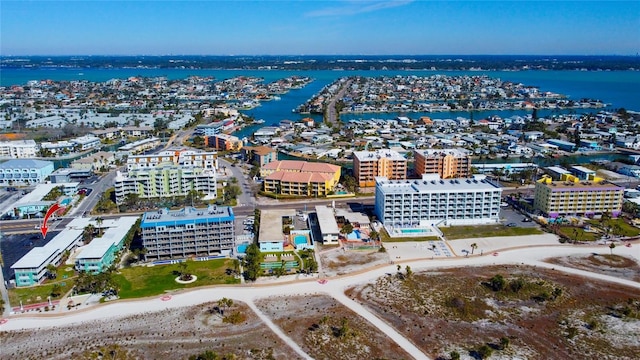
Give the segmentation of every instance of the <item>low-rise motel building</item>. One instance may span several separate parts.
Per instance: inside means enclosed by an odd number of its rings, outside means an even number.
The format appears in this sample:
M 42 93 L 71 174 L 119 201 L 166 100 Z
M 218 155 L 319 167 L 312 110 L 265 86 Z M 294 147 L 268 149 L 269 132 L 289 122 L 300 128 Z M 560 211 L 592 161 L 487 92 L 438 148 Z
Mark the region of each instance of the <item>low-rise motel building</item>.
M 234 222 L 235 218 L 232 208 L 228 207 L 210 206 L 206 208 L 188 207 L 178 210 L 161 209 L 157 211 L 147 212 L 142 215 L 141 228 L 143 245 L 147 252 L 145 256 L 149 259 L 183 259 L 189 257 L 204 259 L 213 256 L 228 255 L 234 247 L 235 233 Z
M 80 251 L 76 258 L 75 267 L 81 271 L 89 271 L 93 273 L 98 273 L 111 266 L 117 254 L 122 248 L 127 235 L 137 221 L 138 217 L 122 217 L 118 219 L 104 220 L 99 224 L 95 219 L 83 218 L 75 218 L 59 233 L 43 246 L 33 248 L 15 263 L 11 267 L 15 274 L 15 280 L 16 286 L 20 287 L 36 285 L 45 280 L 47 273 L 47 265 L 59 266 L 66 252 L 72 253 Z M 103 235 L 94 239 L 89 245 L 83 246 L 82 235 L 88 225 L 92 225 L 97 229 L 103 229 Z
M 402 229 L 428 226 L 449 225 L 469 225 L 498 223 L 502 189 L 483 175 L 478 175 L 471 178 L 449 179 L 445 180 L 440 178 L 437 174 L 424 174 L 420 180 L 390 180 L 384 177 L 376 178 L 375 205 L 375 213 L 379 220 L 387 229 Z
M 316 205 L 315 207 L 318 226 L 321 239 L 317 240 L 323 244 L 338 244 L 339 242 L 340 229 L 339 228 L 335 216 L 335 211 L 332 207 L 328 207 L 323 205 Z
M 149 138 L 145 138 L 125 145 L 121 147 L 117 150 L 117 156 L 121 158 L 127 156 L 141 153 L 147 150 L 153 149 L 161 145 L 161 141 L 158 137 L 151 137 Z
M 374 187 L 376 183 L 375 177 L 385 177 L 390 180 L 402 180 L 406 179 L 407 173 L 407 160 L 400 154 L 396 151 L 387 149 L 382 149 L 374 151 L 357 151 L 353 152 L 354 174 L 359 187 Z
M 336 165 L 326 163 L 291 160 L 282 160 L 272 162 L 261 167 L 260 171 L 264 186 L 264 191 L 281 195 L 309 196 L 316 197 L 329 195 L 335 188 L 339 181 L 341 174 L 341 167 Z
M 75 268 L 79 271 L 83 271 L 94 274 L 100 273 L 108 269 L 115 261 L 119 252 L 124 248 L 126 237 L 134 235 L 130 232 L 137 230 L 134 226 L 140 217 L 131 216 L 114 219 L 103 219 L 99 224 L 95 219 L 79 218 L 86 221 L 86 225 L 82 229 L 91 224 L 102 236 L 95 238 L 87 245 L 80 248 L 80 252 L 75 258 Z
M 283 209 L 279 210 L 271 209 L 266 209 L 261 211 L 260 228 L 258 234 L 258 245 L 261 252 L 274 252 L 293 251 L 296 249 L 313 249 L 314 247 L 310 229 L 299 228 L 293 229 L 293 225 L 296 217 L 296 211 L 293 209 Z M 285 231 L 286 227 L 290 229 Z
M 554 218 L 570 215 L 591 216 L 605 213 L 609 213 L 616 218 L 622 210 L 624 188 L 607 182 L 595 176 L 591 176 L 587 179 L 583 180 L 571 174 L 561 174 L 560 181 L 554 181 L 550 176 L 544 176 L 536 182 L 534 204 L 535 209 L 542 211 L 547 217 Z
M 416 174 L 439 174 L 440 178 L 444 179 L 455 178 L 465 178 L 471 176 L 471 159 L 468 151 L 464 149 L 427 149 L 425 150 L 415 150 L 414 154 L 415 160 L 415 168 Z

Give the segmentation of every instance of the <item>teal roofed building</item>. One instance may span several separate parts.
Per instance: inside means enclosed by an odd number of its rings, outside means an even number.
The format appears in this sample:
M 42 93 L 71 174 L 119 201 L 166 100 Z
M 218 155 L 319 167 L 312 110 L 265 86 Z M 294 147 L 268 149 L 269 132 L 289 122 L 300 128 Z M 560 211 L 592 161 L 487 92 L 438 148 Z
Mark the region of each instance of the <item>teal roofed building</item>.
M 83 271 L 95 274 L 100 273 L 108 269 L 114 262 L 119 252 L 123 249 L 127 236 L 135 225 L 139 218 L 137 217 L 122 217 L 118 219 L 103 220 L 99 227 L 95 219 L 89 223 L 103 233 L 101 237 L 94 238 L 89 244 L 81 248 L 80 252 L 75 259 L 75 268 L 79 271 Z

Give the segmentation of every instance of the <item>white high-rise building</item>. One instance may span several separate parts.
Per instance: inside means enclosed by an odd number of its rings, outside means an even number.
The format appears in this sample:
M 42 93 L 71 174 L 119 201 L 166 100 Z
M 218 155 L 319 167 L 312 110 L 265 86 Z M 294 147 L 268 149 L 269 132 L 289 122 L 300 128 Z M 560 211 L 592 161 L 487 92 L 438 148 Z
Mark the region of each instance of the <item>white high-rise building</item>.
M 437 174 L 425 174 L 421 180 L 389 180 L 384 177 L 376 177 L 375 211 L 379 221 L 387 228 L 408 228 L 421 226 L 444 225 L 487 224 L 499 222 L 499 215 L 502 189 L 497 186 L 482 176 L 477 176 L 473 178 L 466 178 L 442 180 Z

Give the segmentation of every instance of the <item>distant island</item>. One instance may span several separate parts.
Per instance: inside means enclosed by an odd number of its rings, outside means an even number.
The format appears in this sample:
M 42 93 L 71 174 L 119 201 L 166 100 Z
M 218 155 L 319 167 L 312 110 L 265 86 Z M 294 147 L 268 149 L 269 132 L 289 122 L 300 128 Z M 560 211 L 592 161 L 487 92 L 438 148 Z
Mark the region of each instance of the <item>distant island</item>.
M 454 70 L 476 71 L 507 70 L 515 71 L 538 70 L 578 70 L 585 71 L 640 70 L 640 56 L 613 56 L 541 55 L 358 55 L 319 55 L 245 56 L 179 55 L 153 56 L 98 56 L 84 55 L 82 56 L 0 56 L 0 68 L 80 68 L 130 68 L 153 69 L 215 69 L 306 70 L 435 70 L 439 71 Z

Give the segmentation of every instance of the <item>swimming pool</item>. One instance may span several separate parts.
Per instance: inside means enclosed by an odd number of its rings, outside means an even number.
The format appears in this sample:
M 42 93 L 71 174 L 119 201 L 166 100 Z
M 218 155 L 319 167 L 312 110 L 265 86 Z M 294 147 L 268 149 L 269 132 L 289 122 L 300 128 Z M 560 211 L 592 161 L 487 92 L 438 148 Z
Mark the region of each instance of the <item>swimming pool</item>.
M 424 233 L 426 233 L 430 232 L 429 230 L 425 229 L 400 229 L 401 233 L 406 234 Z
M 294 244 L 306 244 L 307 242 L 307 237 L 304 235 L 296 235 L 294 238 Z

